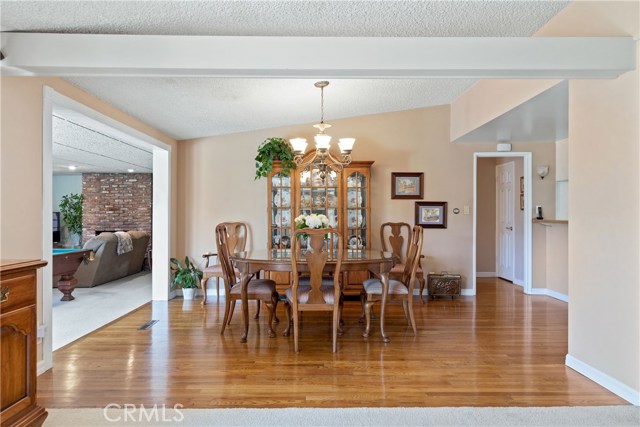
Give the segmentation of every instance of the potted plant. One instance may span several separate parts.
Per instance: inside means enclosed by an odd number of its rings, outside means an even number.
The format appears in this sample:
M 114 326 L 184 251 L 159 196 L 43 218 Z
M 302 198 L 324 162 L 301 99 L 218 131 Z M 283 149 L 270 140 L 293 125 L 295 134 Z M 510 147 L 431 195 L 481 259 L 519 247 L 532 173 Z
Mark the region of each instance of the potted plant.
M 63 196 L 59 206 L 64 222 L 69 232 L 69 237 L 72 246 L 79 246 L 81 241 L 83 210 L 82 208 L 83 204 L 83 195 L 81 194 L 72 193 Z
M 284 175 L 288 175 L 291 169 L 296 169 L 296 164 L 294 161 L 294 153 L 289 143 L 283 138 L 272 137 L 267 139 L 259 146 L 257 156 L 255 157 L 256 163 L 256 174 L 255 179 L 258 179 L 262 177 L 267 177 L 269 173 L 273 170 L 273 164 L 274 160 L 280 160 L 282 165 L 282 172 Z
M 193 300 L 195 289 L 197 289 L 203 276 L 203 272 L 196 267 L 196 265 L 191 262 L 187 256 L 184 261 L 184 265 L 182 265 L 178 259 L 174 258 L 170 259 L 173 278 L 171 282 L 172 288 L 174 289 L 178 287 L 182 288 L 183 296 L 185 300 Z

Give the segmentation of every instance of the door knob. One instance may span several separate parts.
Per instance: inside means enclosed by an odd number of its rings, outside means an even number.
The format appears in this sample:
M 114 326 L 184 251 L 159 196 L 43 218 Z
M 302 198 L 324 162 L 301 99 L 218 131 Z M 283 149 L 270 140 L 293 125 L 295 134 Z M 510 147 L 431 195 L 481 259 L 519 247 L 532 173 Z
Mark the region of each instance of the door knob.
M 511 231 L 513 230 L 513 227 L 511 226 L 505 228 Z

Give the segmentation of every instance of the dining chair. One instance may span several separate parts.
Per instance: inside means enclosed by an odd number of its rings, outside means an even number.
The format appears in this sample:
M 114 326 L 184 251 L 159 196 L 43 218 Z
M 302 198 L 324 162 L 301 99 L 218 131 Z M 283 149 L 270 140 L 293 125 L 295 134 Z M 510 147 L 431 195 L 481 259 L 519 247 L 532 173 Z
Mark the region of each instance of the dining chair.
M 409 244 L 406 245 L 406 250 L 404 254 L 402 250 L 405 245 L 405 236 L 408 243 L 412 230 L 408 223 L 402 222 L 387 222 L 382 224 L 380 233 L 383 251 L 388 251 L 392 253 L 396 263 L 390 272 L 390 278 L 397 279 L 401 279 L 409 253 Z M 422 303 L 424 303 L 423 292 L 425 285 L 425 280 L 422 265 L 422 261 L 423 255 L 421 255 L 418 265 L 418 269 L 416 275 L 420 285 L 420 298 Z
M 218 254 L 223 273 L 223 277 L 225 289 L 225 310 L 222 327 L 220 333 L 223 334 L 227 326 L 231 321 L 236 303 L 241 297 L 242 284 L 237 281 L 237 271 L 232 264 L 230 251 L 231 245 L 227 237 L 226 228 L 224 224 L 219 224 L 216 228 L 216 242 Z M 271 323 L 279 323 L 276 312 L 279 296 L 276 290 L 276 285 L 275 281 L 268 279 L 250 279 L 247 286 L 247 299 L 260 301 L 264 302 L 268 310 L 268 320 L 269 336 L 274 338 L 275 334 Z
M 220 285 L 219 281 L 224 275 L 218 254 L 209 252 L 201 256 L 206 259 L 205 266 L 203 270 L 203 277 L 201 280 L 201 288 L 203 292 L 203 299 L 201 305 L 207 305 L 207 295 L 206 288 L 208 279 L 215 278 L 216 286 L 216 295 L 219 300 L 219 295 Z M 242 222 L 224 222 L 217 225 L 223 225 L 228 244 L 228 247 L 232 249 L 233 253 L 245 251 L 248 238 L 248 228 L 246 223 Z M 212 263 L 211 257 L 217 257 L 216 261 Z M 257 311 L 256 318 L 259 314 L 260 304 Z M 236 275 L 240 273 L 236 269 Z
M 413 311 L 413 296 L 414 284 L 417 278 L 417 271 L 420 259 L 423 240 L 423 230 L 421 226 L 414 226 L 410 235 L 407 258 L 400 280 L 392 279 L 389 280 L 388 300 L 402 300 L 405 316 L 413 329 L 414 335 L 416 335 L 417 331 L 415 319 Z M 379 279 L 375 278 L 363 281 L 363 289 L 361 293 L 361 297 L 364 309 L 366 322 L 366 328 L 364 336 L 368 336 L 370 331 L 371 317 L 371 310 L 373 305 L 377 302 L 382 300 L 382 284 Z
M 293 238 L 295 243 L 291 251 L 292 277 L 292 286 L 286 290 L 286 301 L 288 326 L 283 335 L 288 336 L 291 325 L 293 323 L 294 337 L 294 351 L 299 352 L 299 329 L 301 313 L 307 311 L 331 311 L 333 315 L 332 325 L 333 335 L 333 352 L 337 352 L 337 339 L 343 299 L 340 283 L 340 274 L 343 250 L 342 235 L 335 229 L 330 228 L 318 229 L 303 228 L 295 231 Z M 336 259 L 336 264 L 332 277 L 322 276 L 329 258 Z M 308 277 L 300 278 L 298 264 L 302 259 L 306 260 L 309 273 Z M 299 242 L 300 236 L 307 234 L 307 246 L 306 250 L 301 250 Z M 337 247 L 331 243 L 337 240 Z M 330 238 L 325 238 L 328 234 Z

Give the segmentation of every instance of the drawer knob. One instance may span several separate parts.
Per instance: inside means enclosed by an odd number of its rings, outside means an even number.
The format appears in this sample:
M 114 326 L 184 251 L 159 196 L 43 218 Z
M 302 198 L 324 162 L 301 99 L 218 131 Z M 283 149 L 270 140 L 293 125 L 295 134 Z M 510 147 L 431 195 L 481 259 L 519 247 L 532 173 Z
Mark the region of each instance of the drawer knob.
M 0 303 L 2 303 L 8 300 L 9 298 L 9 287 L 4 287 L 0 289 Z

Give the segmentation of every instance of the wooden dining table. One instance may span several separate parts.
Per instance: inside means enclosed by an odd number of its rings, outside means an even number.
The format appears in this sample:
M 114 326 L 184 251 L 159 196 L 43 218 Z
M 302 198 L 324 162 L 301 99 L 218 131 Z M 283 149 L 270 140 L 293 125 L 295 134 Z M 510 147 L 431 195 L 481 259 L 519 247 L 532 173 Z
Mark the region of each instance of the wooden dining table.
M 290 257 L 290 249 L 271 249 L 267 250 L 255 250 L 240 252 L 230 256 L 233 262 L 240 273 L 243 331 L 240 342 L 247 342 L 249 322 L 249 315 L 247 293 L 248 283 L 252 276 L 257 274 L 261 271 L 268 271 L 291 272 L 292 268 Z M 391 342 L 384 332 L 384 324 L 386 304 L 389 286 L 389 273 L 394 265 L 393 253 L 376 250 L 356 249 L 358 250 L 344 249 L 340 272 L 351 271 L 369 271 L 381 280 L 382 286 L 382 297 L 380 315 L 380 331 L 384 342 Z M 328 272 L 335 270 L 336 260 L 330 256 L 324 270 Z M 299 272 L 309 272 L 303 256 L 296 265 Z M 367 337 L 366 333 L 362 335 Z

